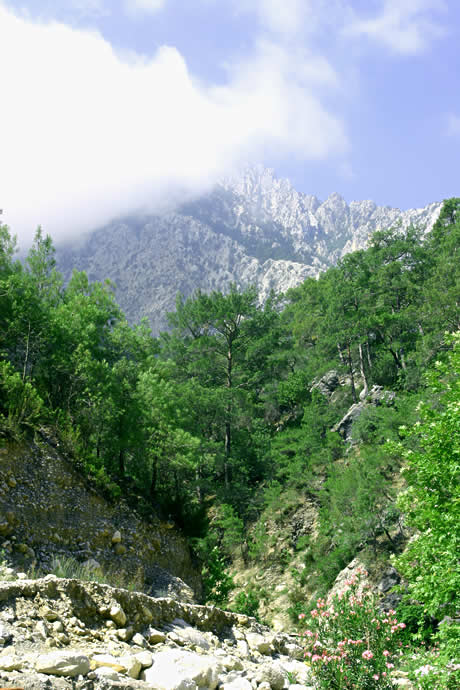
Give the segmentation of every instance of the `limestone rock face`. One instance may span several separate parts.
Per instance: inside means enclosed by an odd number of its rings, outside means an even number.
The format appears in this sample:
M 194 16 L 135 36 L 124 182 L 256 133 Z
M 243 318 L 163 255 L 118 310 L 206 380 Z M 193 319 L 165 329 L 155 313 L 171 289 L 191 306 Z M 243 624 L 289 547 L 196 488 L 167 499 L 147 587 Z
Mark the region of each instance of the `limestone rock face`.
M 289 687 L 288 674 L 310 686 L 310 668 L 288 655 L 290 650 L 298 650 L 297 638 L 275 632 L 246 616 L 223 611 L 214 607 L 192 605 L 169 598 L 156 599 L 143 594 L 96 583 L 51 577 L 35 580 L 0 581 L 0 623 L 9 641 L 5 650 L 0 651 L 0 686 L 19 687 L 25 690 L 105 690 L 112 688 L 127 690 L 246 690 L 281 690 Z M 125 625 L 135 631 L 133 636 L 120 638 L 113 617 L 125 620 Z M 46 621 L 47 635 L 45 640 L 37 628 Z M 61 638 L 65 629 L 66 642 Z
M 232 281 L 240 285 L 257 284 L 262 300 L 266 298 L 272 289 L 279 293 L 302 282 L 309 276 L 316 276 L 347 253 L 365 247 L 369 237 L 374 231 L 399 225 L 406 227 L 412 224 L 430 228 L 437 218 L 442 204 L 434 203 L 425 208 L 406 211 L 387 207 L 379 207 L 372 201 L 346 203 L 338 194 L 332 194 L 323 203 L 314 196 L 298 193 L 288 180 L 277 179 L 273 171 L 260 168 L 247 169 L 242 175 L 223 181 L 202 198 L 183 204 L 173 212 L 162 216 L 137 216 L 118 220 L 80 240 L 78 246 L 57 247 L 58 268 L 68 277 L 74 267 L 86 271 L 91 280 L 111 279 L 117 285 L 117 299 L 130 320 L 138 321 L 146 315 L 156 333 L 166 326 L 165 312 L 174 310 L 175 298 L 178 290 L 187 297 L 199 288 L 206 292 L 214 290 L 226 290 Z

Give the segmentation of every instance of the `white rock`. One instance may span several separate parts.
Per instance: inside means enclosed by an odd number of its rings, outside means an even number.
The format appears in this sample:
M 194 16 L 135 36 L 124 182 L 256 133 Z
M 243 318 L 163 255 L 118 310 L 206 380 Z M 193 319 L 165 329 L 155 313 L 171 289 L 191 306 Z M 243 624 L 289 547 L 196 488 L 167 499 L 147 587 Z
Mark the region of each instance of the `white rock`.
M 93 672 L 97 677 L 102 678 L 109 680 L 118 681 L 124 681 L 123 676 L 115 670 L 109 667 L 99 667 Z
M 148 640 L 150 644 L 156 644 L 164 642 L 166 639 L 166 634 L 153 628 L 149 628 L 148 635 Z M 134 643 L 134 639 L 133 637 L 133 641 Z
M 272 638 L 268 638 L 264 636 L 257 633 L 246 633 L 246 639 L 248 644 L 251 649 L 256 651 L 262 654 L 267 655 L 271 653 L 272 649 Z
M 40 655 L 35 662 L 35 670 L 40 673 L 62 676 L 71 676 L 84 675 L 89 671 L 90 667 L 89 659 L 84 655 L 60 651 L 61 652 L 54 652 L 44 655 Z
M 148 668 L 152 665 L 153 661 L 153 655 L 148 651 L 143 651 L 135 654 L 134 656 L 140 663 L 143 668 Z
M 184 643 L 193 644 L 205 650 L 209 650 L 210 644 L 205 635 L 191 626 L 186 624 L 182 625 L 175 625 L 176 621 L 173 620 L 172 631 L 167 635 L 177 643 Z
M 224 683 L 224 684 L 220 686 L 220 690 L 253 690 L 251 683 L 245 678 L 241 677 L 232 681 L 228 683 Z
M 122 541 L 122 537 L 120 531 L 116 530 L 118 531 L 115 531 L 112 537 L 112 543 L 115 544 L 119 543 Z
M 237 645 L 237 650 L 240 655 L 244 658 L 248 657 L 249 655 L 249 647 L 248 643 L 244 640 L 238 640 Z
M 132 627 L 127 627 L 129 628 L 121 628 L 117 630 L 117 637 L 121 640 L 126 642 L 130 640 L 133 637 L 134 631 Z
M 11 671 L 20 670 L 23 666 L 24 663 L 22 659 L 16 656 L 10 655 L 0 655 L 0 669 L 6 671 Z
M 146 640 L 142 634 L 138 633 L 136 633 L 132 638 L 132 643 L 136 645 L 141 647 L 145 647 L 147 645 Z
M 204 655 L 199 655 L 180 649 L 172 649 L 160 652 L 154 656 L 154 662 L 152 666 L 144 671 L 141 678 L 163 690 L 170 690 L 168 683 L 168 677 L 173 669 L 176 679 L 180 678 L 184 680 L 191 681 L 197 686 L 214 690 L 217 686 L 219 679 L 219 675 L 224 669 L 217 658 Z
M 142 663 L 134 656 L 128 655 L 130 656 L 124 656 L 119 659 L 120 664 L 126 668 L 125 672 L 130 678 L 137 679 L 139 678 L 139 675 L 143 668 Z
M 118 626 L 122 627 L 126 624 L 127 619 L 126 615 L 122 608 L 119 604 L 114 604 L 111 608 L 109 613 L 110 617 Z
M 126 672 L 127 668 L 123 664 L 121 660 L 112 655 L 108 654 L 96 654 L 91 657 L 90 664 L 91 669 L 95 670 L 102 667 L 112 668 L 118 672 Z
M 282 690 L 287 675 L 283 668 L 276 663 L 265 663 L 257 669 L 256 681 L 259 683 L 267 682 L 273 690 Z

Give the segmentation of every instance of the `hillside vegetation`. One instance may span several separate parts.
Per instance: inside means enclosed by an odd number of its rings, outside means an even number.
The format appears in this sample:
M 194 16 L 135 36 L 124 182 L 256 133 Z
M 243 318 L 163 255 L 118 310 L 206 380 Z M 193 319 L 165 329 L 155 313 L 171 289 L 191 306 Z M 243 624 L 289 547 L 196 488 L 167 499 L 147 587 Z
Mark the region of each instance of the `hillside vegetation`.
M 395 552 L 397 566 L 410 585 L 401 607 L 412 633 L 428 637 L 436 632 L 437 621 L 456 615 L 459 588 L 458 555 L 459 379 L 459 337 L 460 321 L 460 198 L 445 202 L 437 223 L 425 238 L 418 228 L 384 230 L 373 235 L 369 248 L 345 256 L 336 266 L 278 298 L 272 296 L 260 307 L 255 289 L 178 297 L 176 311 L 169 315 L 170 330 L 153 339 L 146 322 L 130 328 L 115 301 L 111 283 L 90 283 L 85 273 L 75 272 L 66 286 L 56 270 L 52 240 L 39 229 L 24 265 L 14 259 L 15 241 L 5 225 L 0 230 L 0 432 L 5 438 L 31 434 L 43 426 L 52 428 L 87 474 L 114 500 L 122 495 L 147 517 L 152 510 L 176 522 L 188 535 L 205 564 L 204 582 L 208 600 L 225 605 L 232 585 L 227 568 L 235 557 L 249 566 L 260 561 L 270 545 L 267 524 L 300 497 L 315 506 L 318 516 L 314 533 L 304 535 L 280 558 L 288 566 L 294 553 L 300 554 L 305 566 L 299 576 L 299 592 L 291 599 L 294 619 L 308 603 L 305 592 L 322 594 L 330 587 L 339 571 L 364 547 Z M 239 610 L 257 613 L 257 594 L 249 590 L 237 599 Z M 421 533 L 400 556 L 401 545 L 413 529 Z M 352 405 L 356 405 L 352 423 L 339 423 Z M 452 645 L 452 628 L 443 642 Z

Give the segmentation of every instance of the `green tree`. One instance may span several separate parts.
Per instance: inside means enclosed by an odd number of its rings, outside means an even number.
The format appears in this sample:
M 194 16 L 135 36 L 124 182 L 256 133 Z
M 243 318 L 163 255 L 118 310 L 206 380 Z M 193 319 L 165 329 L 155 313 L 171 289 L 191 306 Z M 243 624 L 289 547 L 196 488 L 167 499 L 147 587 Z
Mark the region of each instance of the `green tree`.
M 404 476 L 409 486 L 399 501 L 400 508 L 406 515 L 407 521 L 416 531 L 415 539 L 411 540 L 404 553 L 396 561 L 396 566 L 408 580 L 410 597 L 422 604 L 425 613 L 440 619 L 447 615 L 454 615 L 459 606 L 460 574 L 458 566 L 458 555 L 460 551 L 460 534 L 458 528 L 460 516 L 460 334 L 458 332 L 446 341 L 453 347 L 448 353 L 446 363 L 438 362 L 435 369 L 428 377 L 432 389 L 439 395 L 440 402 L 434 406 L 425 403 L 421 408 L 421 420 L 407 431 L 408 440 L 416 444 L 415 448 L 401 445 L 400 450 L 405 461 Z

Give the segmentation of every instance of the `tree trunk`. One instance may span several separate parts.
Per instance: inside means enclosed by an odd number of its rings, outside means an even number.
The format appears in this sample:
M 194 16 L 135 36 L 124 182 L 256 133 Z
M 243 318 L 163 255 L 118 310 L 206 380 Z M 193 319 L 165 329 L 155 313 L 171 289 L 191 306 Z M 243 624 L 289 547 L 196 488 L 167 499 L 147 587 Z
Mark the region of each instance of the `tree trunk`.
M 358 402 L 357 394 L 356 393 L 355 382 L 354 378 L 352 360 L 351 356 L 350 345 L 348 341 L 347 346 L 348 368 L 350 376 L 351 381 L 352 395 L 354 403 Z
M 365 372 L 364 365 L 363 351 L 361 341 L 359 344 L 359 352 L 360 372 L 364 382 L 364 387 L 360 394 L 360 399 L 364 399 L 368 393 L 368 383 Z
M 367 339 L 366 346 L 367 358 L 369 369 L 370 372 L 372 369 L 372 363 L 370 351 L 369 341 Z
M 25 355 L 23 371 L 22 380 L 24 382 L 26 377 L 26 373 L 27 369 L 29 356 L 30 334 L 31 329 L 30 322 L 29 320 L 28 327 L 28 332 L 26 342 L 26 351 Z
M 224 473 L 224 478 L 225 486 L 228 490 L 229 484 L 229 463 L 231 451 L 231 402 L 229 397 L 226 413 L 227 418 L 225 422 L 225 450 Z M 232 387 L 232 343 L 230 339 L 227 355 L 227 375 L 226 388 L 230 391 Z
M 339 356 L 340 361 L 344 366 L 345 362 L 341 348 L 339 343 L 337 343 L 337 348 Z

